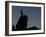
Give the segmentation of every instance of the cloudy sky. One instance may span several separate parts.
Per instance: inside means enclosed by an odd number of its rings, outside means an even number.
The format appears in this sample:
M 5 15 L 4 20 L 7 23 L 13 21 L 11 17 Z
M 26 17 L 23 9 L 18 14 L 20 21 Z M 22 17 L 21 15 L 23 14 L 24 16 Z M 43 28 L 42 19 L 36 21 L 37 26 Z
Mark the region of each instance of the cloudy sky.
M 12 25 L 16 26 L 16 25 L 18 21 L 20 16 L 22 15 L 20 13 L 22 8 L 23 12 L 23 14 L 28 16 L 28 20 L 27 27 L 30 27 L 35 26 L 39 28 L 41 27 L 41 7 L 31 7 L 19 6 L 12 6 Z

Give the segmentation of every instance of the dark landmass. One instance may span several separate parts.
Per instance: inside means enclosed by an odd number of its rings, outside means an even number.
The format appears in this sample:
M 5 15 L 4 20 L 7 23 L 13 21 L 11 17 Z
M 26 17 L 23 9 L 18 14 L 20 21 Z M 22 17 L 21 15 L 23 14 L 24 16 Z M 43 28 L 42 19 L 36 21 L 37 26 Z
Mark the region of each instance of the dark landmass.
M 12 28 L 12 31 L 18 31 L 22 30 L 20 31 L 25 30 L 41 30 L 39 28 L 35 26 L 28 28 L 21 28 L 15 29 L 14 25 Z
M 40 29 L 35 26 L 32 27 L 26 29 L 29 30 L 38 30 Z

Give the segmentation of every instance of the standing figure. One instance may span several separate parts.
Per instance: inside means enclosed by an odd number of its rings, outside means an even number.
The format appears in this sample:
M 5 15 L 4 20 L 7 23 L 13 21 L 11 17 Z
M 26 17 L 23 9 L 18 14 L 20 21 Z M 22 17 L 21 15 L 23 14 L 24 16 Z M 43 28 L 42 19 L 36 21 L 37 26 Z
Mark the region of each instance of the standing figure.
M 27 23 L 28 17 L 25 15 L 23 15 L 23 11 L 21 9 L 21 15 L 16 25 L 16 30 L 25 30 L 27 27 Z

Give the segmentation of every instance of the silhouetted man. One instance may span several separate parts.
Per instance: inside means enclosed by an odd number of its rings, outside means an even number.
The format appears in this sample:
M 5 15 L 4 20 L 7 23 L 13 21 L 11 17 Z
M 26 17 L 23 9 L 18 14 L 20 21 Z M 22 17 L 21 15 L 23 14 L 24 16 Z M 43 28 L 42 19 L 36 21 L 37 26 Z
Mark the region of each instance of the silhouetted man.
M 25 15 L 23 15 L 23 11 L 21 9 L 21 15 L 16 25 L 16 30 L 25 30 L 27 27 L 27 23 L 28 17 Z

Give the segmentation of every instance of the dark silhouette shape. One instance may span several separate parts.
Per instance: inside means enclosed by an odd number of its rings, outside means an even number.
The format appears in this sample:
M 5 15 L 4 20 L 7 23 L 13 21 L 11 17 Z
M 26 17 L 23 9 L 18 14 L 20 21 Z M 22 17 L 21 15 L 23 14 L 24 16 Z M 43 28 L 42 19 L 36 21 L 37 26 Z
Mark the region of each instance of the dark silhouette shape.
M 23 12 L 21 8 L 21 16 L 23 16 Z
M 21 9 L 21 15 L 16 25 L 16 30 L 25 30 L 27 26 L 27 22 L 28 18 L 26 15 L 23 15 L 23 11 Z
M 22 16 L 20 16 L 20 17 L 17 24 L 16 25 L 16 30 L 22 30 L 26 29 L 27 25 L 27 19 L 28 19 L 26 15 Z
M 12 31 L 15 31 L 15 28 L 13 24 L 12 27 Z

